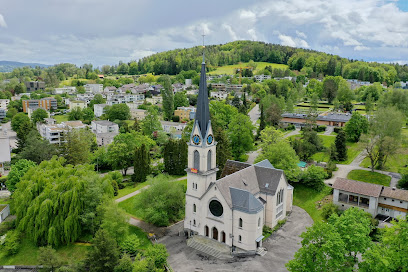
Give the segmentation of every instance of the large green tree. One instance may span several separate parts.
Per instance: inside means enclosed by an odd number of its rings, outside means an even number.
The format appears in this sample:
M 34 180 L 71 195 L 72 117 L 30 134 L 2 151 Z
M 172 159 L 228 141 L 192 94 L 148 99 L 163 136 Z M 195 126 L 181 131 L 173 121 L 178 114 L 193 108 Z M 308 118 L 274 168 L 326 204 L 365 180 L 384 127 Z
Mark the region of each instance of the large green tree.
M 34 130 L 29 132 L 26 138 L 26 145 L 18 155 L 18 158 L 21 158 L 33 161 L 39 164 L 43 161 L 51 159 L 55 155 L 57 155 L 57 148 L 54 144 L 50 144 L 48 140 L 42 139 L 38 132 Z
M 30 131 L 31 130 L 33 129 L 32 124 L 29 117 L 26 114 L 22 113 L 17 113 L 13 118 L 11 122 L 11 127 L 14 132 L 15 130 L 18 140 L 18 149 L 21 150 L 25 145 L 26 141 L 26 137 Z
M 136 148 L 134 155 L 134 173 L 132 176 L 132 181 L 137 182 L 142 182 L 146 181 L 147 176 L 151 173 L 150 158 L 149 150 L 145 147 L 147 146 L 143 144 L 141 146 Z
M 29 169 L 30 169 L 36 166 L 35 162 L 29 160 L 23 159 L 19 159 L 15 164 L 11 166 L 11 169 L 7 177 L 6 184 L 8 190 L 12 192 L 16 191 L 16 186 L 18 182 L 19 182 Z
M 182 140 L 174 140 L 170 139 L 165 145 L 163 151 L 163 155 L 165 171 L 170 174 L 175 175 L 184 175 L 187 167 L 187 144 Z
M 173 115 L 174 109 L 174 102 L 173 91 L 170 78 L 168 75 L 164 75 L 166 76 L 163 76 L 163 88 L 161 92 L 161 94 L 163 98 L 163 116 L 165 120 L 169 121 Z
M 106 230 L 100 229 L 96 234 L 93 243 L 93 248 L 88 254 L 86 262 L 86 265 L 89 270 L 87 271 L 101 272 L 114 271 L 115 266 L 117 266 L 119 262 L 119 258 L 120 254 L 119 249 L 115 240 Z
M 242 155 L 246 152 L 252 150 L 253 146 L 254 138 L 253 132 L 254 128 L 250 119 L 247 115 L 241 114 L 239 113 L 232 118 L 229 125 L 228 131 L 228 135 L 230 140 L 232 153 L 236 160 L 240 160 Z
M 219 169 L 217 173 L 217 174 L 218 179 L 221 175 L 227 160 L 232 159 L 232 155 L 231 148 L 226 131 L 224 130 L 220 127 L 214 127 L 214 138 L 217 143 L 216 150 L 216 162 L 217 166 Z
M 46 110 L 41 108 L 37 108 L 39 109 L 34 110 L 31 116 L 31 118 L 33 125 L 37 124 L 37 122 L 43 123 L 45 122 L 45 118 L 48 118 L 48 114 Z
M 354 142 L 358 142 L 362 134 L 367 133 L 369 124 L 367 118 L 363 116 L 357 112 L 354 112 L 351 117 L 349 121 L 346 124 L 344 129 L 346 134 L 347 140 Z
M 113 189 L 109 179 L 101 178 L 98 174 L 94 172 L 92 165 L 80 165 L 76 166 L 68 165 L 64 167 L 65 161 L 63 158 L 53 158 L 52 160 L 43 162 L 39 165 L 27 172 L 17 185 L 17 188 L 13 195 L 17 229 L 23 231 L 27 237 L 39 245 L 50 245 L 57 246 L 67 244 L 75 241 L 88 229 L 91 222 L 83 221 L 82 218 L 86 213 L 91 211 L 95 213 L 96 206 L 99 204 L 104 196 L 113 197 Z
M 162 129 L 162 128 L 161 124 L 158 118 L 158 113 L 156 109 L 152 107 L 149 107 L 148 112 L 148 113 L 145 118 L 142 122 L 141 127 L 143 134 L 149 137 L 153 137 L 153 133 Z
M 176 111 L 177 107 L 185 107 L 189 106 L 189 102 L 185 93 L 180 91 L 181 92 L 177 92 L 174 96 L 174 108 Z
M 342 161 L 348 160 L 347 159 L 347 155 L 346 136 L 344 130 L 340 130 L 336 136 L 335 142 L 336 152 L 336 156 L 337 160 Z
M 96 141 L 95 136 L 91 131 L 84 129 L 72 129 L 65 134 L 64 141 L 65 141 L 61 146 L 61 154 L 67 161 L 67 163 L 75 165 L 80 164 L 87 163 L 90 161 L 91 149 L 96 145 Z
M 107 108 L 106 113 L 106 115 L 108 119 L 113 121 L 116 120 L 129 120 L 131 116 L 129 107 L 125 104 L 115 104 Z

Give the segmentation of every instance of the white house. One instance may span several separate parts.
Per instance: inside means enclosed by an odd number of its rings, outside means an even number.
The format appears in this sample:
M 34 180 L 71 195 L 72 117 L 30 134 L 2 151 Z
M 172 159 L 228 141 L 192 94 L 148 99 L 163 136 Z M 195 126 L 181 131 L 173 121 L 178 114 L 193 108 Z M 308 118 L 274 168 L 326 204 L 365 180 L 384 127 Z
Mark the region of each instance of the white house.
M 53 94 L 59 95 L 62 94 L 66 93 L 69 94 L 74 94 L 76 91 L 76 87 L 69 86 L 65 86 L 61 88 L 56 88 L 53 90 Z
M 162 126 L 163 130 L 168 133 L 172 133 L 176 131 L 183 131 L 186 126 L 186 123 L 182 123 L 166 121 L 160 121 Z
M 86 92 L 97 94 L 95 93 L 101 93 L 103 90 L 103 84 L 87 84 L 85 85 L 84 86 Z
M 60 144 L 64 142 L 64 135 L 69 131 L 73 129 L 83 129 L 87 127 L 86 125 L 81 122 L 83 121 L 65 121 L 67 122 L 63 122 L 60 124 L 45 124 L 37 123 L 37 129 L 40 135 L 51 143 L 54 144 Z
M 82 110 L 86 108 L 87 107 L 87 103 L 84 101 L 77 100 L 74 100 L 70 101 L 69 107 L 71 110 L 77 108 L 81 109 Z
M 9 99 L 0 99 L 0 109 L 8 110 L 7 109 L 7 107 L 10 101 Z
M 216 139 L 214 139 L 210 118 L 208 94 L 206 84 L 205 63 L 202 64 L 197 107 L 194 124 L 188 146 L 187 184 L 184 229 L 192 236 L 198 235 L 229 246 L 234 254 L 237 248 L 249 254 L 254 254 L 262 247 L 263 231 L 263 226 L 274 227 L 281 220 L 285 219 L 287 212 L 291 211 L 293 188 L 288 183 L 284 174 L 283 170 L 276 169 L 266 160 L 254 165 L 233 161 L 227 161 L 220 180 L 216 180 L 216 175 L 218 170 L 216 162 Z M 196 243 L 187 243 L 193 246 Z
M 374 217 L 381 215 L 388 217 L 397 218 L 400 216 L 406 218 L 408 211 L 408 191 L 384 186 L 341 178 L 337 178 L 333 185 L 333 203 L 337 205 L 342 209 L 346 209 L 350 207 L 357 207 L 364 210 L 369 213 Z
M 96 134 L 103 133 L 114 133 L 118 134 L 119 132 L 119 128 L 118 124 L 115 123 L 107 120 L 103 120 L 101 121 L 93 121 L 91 122 L 92 132 Z
M 130 110 L 131 118 L 134 119 L 136 118 L 138 120 L 142 120 L 146 117 L 147 113 L 147 111 L 142 109 L 138 109 L 132 108 Z
M 108 105 L 106 104 L 94 104 L 94 113 L 95 117 L 98 117 L 102 116 L 105 112 L 105 107 Z

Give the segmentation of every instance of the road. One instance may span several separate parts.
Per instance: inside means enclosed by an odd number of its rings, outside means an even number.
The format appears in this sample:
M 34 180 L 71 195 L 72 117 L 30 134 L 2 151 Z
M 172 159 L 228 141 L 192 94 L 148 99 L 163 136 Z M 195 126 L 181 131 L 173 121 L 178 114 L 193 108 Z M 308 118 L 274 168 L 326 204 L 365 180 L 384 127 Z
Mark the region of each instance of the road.
M 260 117 L 259 104 L 256 104 L 254 108 L 248 113 L 248 115 L 250 118 L 254 126 L 257 126 L 257 121 Z
M 16 134 L 11 128 L 11 122 L 7 122 L 9 123 L 1 124 L 2 128 L 2 131 L 6 133 L 9 138 L 10 142 L 10 147 L 13 149 L 17 147 L 17 139 Z

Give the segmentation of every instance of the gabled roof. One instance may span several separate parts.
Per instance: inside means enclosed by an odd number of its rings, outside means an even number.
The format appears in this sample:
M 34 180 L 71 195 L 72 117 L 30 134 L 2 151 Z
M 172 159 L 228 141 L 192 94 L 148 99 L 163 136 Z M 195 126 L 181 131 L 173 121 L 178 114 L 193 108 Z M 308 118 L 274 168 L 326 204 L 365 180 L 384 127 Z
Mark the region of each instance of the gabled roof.
M 271 163 L 270 164 L 269 160 L 266 159 L 262 161 L 255 164 L 255 166 L 258 166 L 268 168 L 275 169 Z
M 404 190 L 393 188 L 388 187 L 384 187 L 382 192 L 381 193 L 381 197 L 387 197 L 399 200 L 408 201 L 408 190 Z
M 224 176 L 230 175 L 234 173 L 250 166 L 251 166 L 251 164 L 235 161 L 231 160 L 227 160 L 227 161 L 224 166 L 221 176 L 221 178 L 226 177 Z
M 335 189 L 363 195 L 375 197 L 379 197 L 383 188 L 384 187 L 380 185 L 363 182 L 341 178 L 336 178 L 336 179 L 332 187 Z
M 245 190 L 235 188 L 231 187 L 230 190 L 231 199 L 232 203 L 232 207 L 233 209 L 252 214 L 257 213 L 263 209 L 263 204 L 249 192 Z

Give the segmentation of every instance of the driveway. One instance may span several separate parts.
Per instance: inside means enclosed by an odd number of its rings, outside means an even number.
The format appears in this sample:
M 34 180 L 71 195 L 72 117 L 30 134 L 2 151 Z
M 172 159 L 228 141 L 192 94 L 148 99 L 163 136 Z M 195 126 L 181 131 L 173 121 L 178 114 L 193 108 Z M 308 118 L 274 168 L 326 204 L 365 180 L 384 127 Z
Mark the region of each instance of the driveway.
M 258 256 L 235 258 L 231 260 L 221 260 L 211 257 L 191 248 L 187 247 L 185 237 L 178 236 L 178 231 L 182 230 L 183 224 L 175 225 L 166 237 L 160 238 L 159 242 L 165 244 L 169 254 L 168 262 L 174 271 L 179 272 L 188 272 L 201 271 L 205 272 L 222 271 L 237 271 L 256 272 L 271 271 L 275 272 L 286 271 L 285 264 L 292 259 L 296 251 L 301 247 L 300 243 L 302 239 L 298 236 L 303 232 L 306 231 L 306 227 L 312 226 L 313 221 L 309 215 L 301 208 L 294 206 L 292 212 L 284 226 L 263 242 L 263 247 L 267 248 L 268 252 L 265 256 Z

